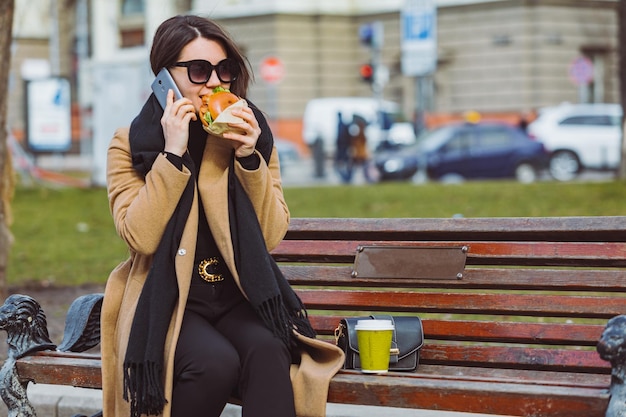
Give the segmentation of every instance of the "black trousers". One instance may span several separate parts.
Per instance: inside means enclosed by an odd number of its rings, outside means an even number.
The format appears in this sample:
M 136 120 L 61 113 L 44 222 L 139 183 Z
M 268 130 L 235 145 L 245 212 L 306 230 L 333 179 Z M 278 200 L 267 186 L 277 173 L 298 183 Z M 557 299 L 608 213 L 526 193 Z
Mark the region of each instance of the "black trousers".
M 215 286 L 194 280 L 175 355 L 173 396 L 172 401 L 172 417 L 219 417 L 230 397 L 234 396 L 242 401 L 242 417 L 295 417 L 293 393 L 289 374 L 291 355 L 287 346 L 265 326 L 232 282 L 226 281 Z

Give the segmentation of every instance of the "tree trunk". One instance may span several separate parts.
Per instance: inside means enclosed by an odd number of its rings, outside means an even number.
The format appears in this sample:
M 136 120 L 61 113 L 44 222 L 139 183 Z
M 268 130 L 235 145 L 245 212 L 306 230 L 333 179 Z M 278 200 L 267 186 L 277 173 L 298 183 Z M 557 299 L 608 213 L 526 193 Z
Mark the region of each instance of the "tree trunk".
M 14 0 L 0 0 L 0 56 L 4 58 L 0 60 L 0 296 L 3 300 L 7 294 L 7 280 L 6 276 L 9 253 L 12 239 L 9 228 L 11 219 L 10 212 L 10 204 L 13 194 L 14 177 L 8 145 L 7 134 L 7 104 L 12 36 L 12 26 L 14 10 Z
M 618 34 L 619 56 L 619 65 L 620 97 L 623 111 L 622 126 L 621 155 L 621 161 L 618 176 L 620 180 L 626 180 L 626 142 L 624 139 L 624 133 L 626 124 L 626 0 L 620 0 L 618 6 Z

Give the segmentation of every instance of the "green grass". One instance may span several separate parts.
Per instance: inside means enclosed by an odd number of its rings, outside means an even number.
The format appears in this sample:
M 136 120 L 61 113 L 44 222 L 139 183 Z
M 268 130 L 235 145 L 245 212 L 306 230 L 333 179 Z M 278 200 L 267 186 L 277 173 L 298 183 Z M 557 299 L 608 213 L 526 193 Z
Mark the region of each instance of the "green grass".
M 320 188 L 285 188 L 286 198 L 294 217 L 450 217 L 457 214 L 466 217 L 519 217 L 626 215 L 626 183 L 614 182 L 565 183 L 545 182 L 526 185 L 507 181 L 471 182 L 463 184 L 438 184 L 414 185 L 407 183 L 393 183 L 371 186 L 344 186 Z
M 569 183 L 545 182 L 527 185 L 510 182 L 470 182 L 460 185 L 393 183 L 368 186 L 349 186 L 286 188 L 285 195 L 293 217 L 450 217 L 457 214 L 466 217 L 515 217 L 624 215 L 626 211 L 625 182 Z M 11 228 L 15 241 L 9 256 L 8 283 L 12 285 L 36 282 L 54 285 L 74 285 L 88 283 L 103 283 L 112 269 L 127 256 L 127 250 L 115 231 L 109 211 L 105 189 L 53 189 L 37 188 L 17 188 L 13 204 L 14 223 Z
M 9 256 L 8 279 L 9 284 L 26 283 L 34 281 L 59 285 L 104 282 L 110 270 L 120 261 L 126 257 L 127 252 L 123 243 L 116 233 L 108 207 L 106 191 L 102 189 L 71 189 L 19 188 L 16 192 L 12 206 L 14 222 L 11 228 L 14 238 L 14 242 Z

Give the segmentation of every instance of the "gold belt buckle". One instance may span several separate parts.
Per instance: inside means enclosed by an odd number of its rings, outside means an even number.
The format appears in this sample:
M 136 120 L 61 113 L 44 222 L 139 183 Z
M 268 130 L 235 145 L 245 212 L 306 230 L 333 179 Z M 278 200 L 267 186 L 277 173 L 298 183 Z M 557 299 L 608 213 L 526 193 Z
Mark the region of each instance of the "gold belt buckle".
M 225 280 L 222 274 L 214 274 L 209 272 L 208 268 L 212 266 L 216 266 L 220 263 L 217 257 L 213 257 L 211 258 L 205 259 L 199 264 L 198 269 L 199 274 L 201 278 L 207 282 L 213 283 Z

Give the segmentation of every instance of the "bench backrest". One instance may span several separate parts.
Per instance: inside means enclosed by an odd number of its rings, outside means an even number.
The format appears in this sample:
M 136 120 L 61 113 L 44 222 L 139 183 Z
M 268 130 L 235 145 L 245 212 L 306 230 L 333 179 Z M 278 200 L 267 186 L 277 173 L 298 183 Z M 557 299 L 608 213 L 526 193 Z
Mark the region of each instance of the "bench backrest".
M 535 370 L 544 370 L 609 374 L 611 365 L 599 358 L 595 346 L 609 318 L 626 312 L 626 217 L 570 217 L 562 218 L 392 219 L 294 219 L 285 240 L 272 253 L 285 275 L 308 307 L 312 322 L 321 337 L 331 339 L 341 317 L 386 312 L 398 315 L 418 315 L 423 319 L 425 339 L 419 363 Z M 466 265 L 461 276 L 443 278 L 422 276 L 429 273 L 415 268 L 415 276 L 393 277 L 393 267 L 371 277 L 354 274 L 354 264 L 358 248 L 370 246 L 452 248 L 466 248 Z

